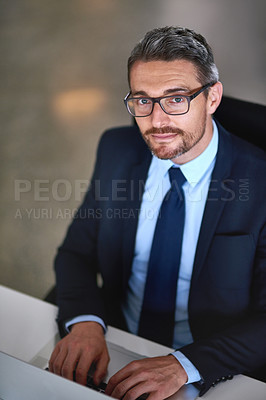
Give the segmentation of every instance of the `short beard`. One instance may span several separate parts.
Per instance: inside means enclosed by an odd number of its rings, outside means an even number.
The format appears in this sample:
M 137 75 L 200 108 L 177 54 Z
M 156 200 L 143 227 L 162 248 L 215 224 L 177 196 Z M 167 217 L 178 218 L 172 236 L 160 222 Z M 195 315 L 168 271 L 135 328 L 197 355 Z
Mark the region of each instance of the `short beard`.
M 185 131 L 175 127 L 151 128 L 143 133 L 143 137 L 153 155 L 159 158 L 164 160 L 169 159 L 174 159 L 186 153 L 190 150 L 201 140 L 205 133 L 207 117 L 206 119 L 206 115 L 204 119 L 196 131 L 192 132 Z M 150 140 L 150 134 L 163 134 L 174 133 L 178 135 L 180 139 L 180 143 L 172 149 L 168 144 L 157 145 L 155 146 Z

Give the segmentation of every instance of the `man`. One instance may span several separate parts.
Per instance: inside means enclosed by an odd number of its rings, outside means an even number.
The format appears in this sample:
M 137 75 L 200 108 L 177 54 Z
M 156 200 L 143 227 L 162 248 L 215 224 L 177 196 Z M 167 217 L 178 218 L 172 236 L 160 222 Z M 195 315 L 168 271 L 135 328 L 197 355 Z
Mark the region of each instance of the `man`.
M 168 397 L 188 382 L 201 382 L 201 395 L 214 383 L 260 368 L 266 363 L 266 294 L 265 153 L 225 131 L 212 117 L 221 100 L 222 88 L 211 50 L 203 37 L 188 29 L 168 27 L 150 31 L 134 49 L 129 59 L 128 68 L 130 91 L 125 100 L 128 111 L 135 117 L 137 126 L 114 129 L 106 132 L 100 141 L 96 164 L 89 191 L 67 234 L 66 238 L 57 255 L 56 265 L 59 312 L 58 320 L 62 335 L 68 333 L 57 345 L 50 359 L 50 370 L 72 380 L 76 368 L 76 380 L 84 385 L 89 367 L 95 362 L 94 382 L 99 383 L 105 374 L 109 358 L 104 336 L 106 325 L 110 324 L 174 347 L 178 350 L 172 354 L 154 358 L 148 358 L 129 364 L 110 379 L 106 393 L 116 398 L 135 399 L 144 393 L 150 393 L 149 398 L 154 400 Z M 240 195 L 241 184 L 248 188 L 248 195 L 243 199 Z M 103 282 L 102 286 L 96 285 L 99 272 Z M 182 182 L 171 178 L 177 171 Z

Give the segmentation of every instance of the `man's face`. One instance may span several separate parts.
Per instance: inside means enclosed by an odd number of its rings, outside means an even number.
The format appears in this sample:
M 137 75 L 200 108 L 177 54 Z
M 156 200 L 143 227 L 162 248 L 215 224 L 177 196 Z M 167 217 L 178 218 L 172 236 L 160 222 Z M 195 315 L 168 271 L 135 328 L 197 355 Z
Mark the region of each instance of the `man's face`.
M 194 158 L 200 154 L 207 146 L 212 136 L 212 128 L 211 119 L 206 110 L 206 96 L 202 93 L 190 102 L 190 111 L 183 115 L 168 115 L 163 111 L 158 103 L 155 103 L 153 112 L 150 116 L 135 118 L 144 139 L 152 152 L 159 158 L 164 159 L 171 159 L 181 164 Z M 144 62 L 140 61 L 133 64 L 130 75 L 130 84 L 132 97 L 159 97 L 176 94 L 191 95 L 202 87 L 197 78 L 195 66 L 191 62 L 184 60 L 176 60 L 171 62 L 159 61 Z

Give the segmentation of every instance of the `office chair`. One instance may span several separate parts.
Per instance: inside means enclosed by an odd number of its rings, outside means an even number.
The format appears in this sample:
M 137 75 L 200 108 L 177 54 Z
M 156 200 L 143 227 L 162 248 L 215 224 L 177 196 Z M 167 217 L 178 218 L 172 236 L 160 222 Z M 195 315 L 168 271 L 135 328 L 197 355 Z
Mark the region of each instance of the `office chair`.
M 222 126 L 230 132 L 261 148 L 266 152 L 266 106 L 245 101 L 237 99 L 231 97 L 223 96 L 221 103 L 213 116 L 220 122 Z

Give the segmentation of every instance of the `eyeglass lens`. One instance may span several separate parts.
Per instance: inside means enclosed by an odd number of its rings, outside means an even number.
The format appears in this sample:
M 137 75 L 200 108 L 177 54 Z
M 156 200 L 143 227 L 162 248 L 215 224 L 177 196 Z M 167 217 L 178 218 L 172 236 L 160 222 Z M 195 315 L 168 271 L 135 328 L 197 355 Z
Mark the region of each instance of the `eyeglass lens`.
M 180 114 L 188 112 L 189 103 L 187 98 L 182 96 L 169 96 L 156 101 L 159 102 L 164 111 L 169 114 Z M 127 100 L 128 108 L 130 113 L 135 116 L 145 116 L 149 115 L 152 111 L 153 105 L 153 100 L 146 98 L 132 98 Z

